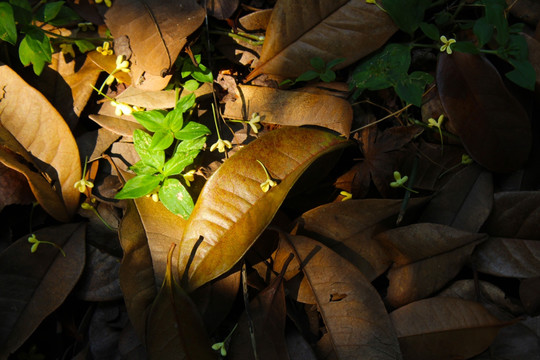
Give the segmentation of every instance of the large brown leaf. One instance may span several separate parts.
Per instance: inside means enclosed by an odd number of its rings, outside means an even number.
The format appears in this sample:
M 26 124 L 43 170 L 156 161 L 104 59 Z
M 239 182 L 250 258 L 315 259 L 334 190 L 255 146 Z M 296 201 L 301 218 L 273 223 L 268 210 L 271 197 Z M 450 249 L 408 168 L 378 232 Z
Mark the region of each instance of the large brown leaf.
M 347 137 L 350 132 L 353 114 L 350 103 L 342 99 L 333 96 L 314 94 L 298 91 L 287 91 L 270 88 L 244 85 L 239 87 L 236 101 L 228 101 L 225 108 L 224 116 L 229 118 L 249 120 L 253 113 L 258 113 L 261 117 L 261 121 L 265 123 L 290 126 L 315 125 L 332 129 Z
M 387 14 L 376 7 L 361 0 L 312 0 L 299 2 L 295 0 L 281 0 L 276 3 L 268 26 L 260 60 L 256 68 L 246 79 L 249 80 L 260 74 L 265 73 L 290 77 L 295 77 L 310 69 L 310 59 L 320 57 L 326 62 L 339 58 L 346 59 L 335 68 L 342 68 L 351 64 L 382 46 L 397 29 L 394 23 Z
M 56 248 L 48 244 L 40 244 L 35 254 L 30 252 L 31 244 L 28 243 L 28 236 L 21 237 L 0 255 L 0 287 L 1 291 L 0 302 L 0 338 L 0 359 L 6 359 L 9 354 L 21 346 L 47 316 L 63 303 L 79 279 L 85 264 L 85 224 L 66 224 L 60 226 L 41 229 L 35 232 L 36 238 L 41 241 L 49 241 L 61 247 L 65 253 L 66 257 Z
M 487 236 L 483 234 L 465 232 L 443 225 L 424 223 L 419 223 L 386 231 L 378 235 L 377 239 L 388 245 L 390 249 L 390 255 L 394 263 L 388 274 L 390 282 L 387 294 L 387 300 L 391 306 L 397 307 L 426 297 L 441 289 L 448 281 L 454 278 L 466 262 L 477 244 L 484 240 Z
M 78 206 L 80 194 L 73 184 L 81 178 L 81 169 L 78 148 L 72 134 L 64 120 L 43 95 L 29 85 L 11 69 L 5 65 L 0 65 L 0 87 L 2 91 L 2 96 L 0 100 L 0 122 L 11 134 L 24 149 L 32 155 L 33 163 L 37 165 L 38 170 L 47 175 L 51 188 L 54 187 L 63 200 L 68 216 L 62 216 L 51 212 L 52 216 L 64 222 L 75 212 Z
M 210 342 L 207 336 L 202 319 L 195 305 L 187 294 L 176 282 L 172 273 L 172 256 L 174 249 L 174 243 L 168 253 L 165 278 L 161 288 L 148 313 L 145 342 L 150 359 L 169 360 L 196 360 L 217 359 L 216 354 L 212 351 Z
M 342 360 L 372 359 L 401 359 L 398 342 L 384 306 L 376 290 L 357 268 L 325 246 L 318 242 L 303 236 L 291 236 L 290 240 L 298 258 L 303 263 L 303 270 L 312 288 L 318 303 L 318 307 L 328 331 L 328 335 L 331 339 L 335 358 Z
M 199 27 L 204 19 L 205 13 L 204 9 L 198 5 L 196 0 L 117 0 L 106 14 L 105 21 L 114 37 L 127 36 L 133 54 L 132 61 L 151 75 L 164 76 L 170 69 L 186 42 L 186 38 Z M 138 83 L 138 78 L 133 81 Z
M 189 220 L 180 243 L 179 270 L 182 275 L 191 261 L 187 275 L 188 284 L 187 290 L 190 291 L 217 277 L 231 268 L 245 253 L 270 222 L 289 191 L 303 172 L 319 157 L 334 150 L 340 149 L 350 144 L 344 139 L 321 130 L 291 127 L 279 129 L 262 136 L 241 149 L 218 169 L 205 184 Z M 265 171 L 258 161 L 262 163 L 269 173 L 279 184 L 265 193 L 260 186 L 266 179 Z
M 439 58 L 437 69 L 437 85 L 440 97 L 451 127 L 461 139 L 472 158 L 487 169 L 496 172 L 508 172 L 521 168 L 528 158 L 531 147 L 531 126 L 527 113 L 520 104 L 505 87 L 496 69 L 483 57 L 466 53 L 456 52 L 451 55 L 441 54 Z
M 444 360 L 467 359 L 485 350 L 492 342 L 500 328 L 506 324 L 499 321 L 478 303 L 454 298 L 430 298 L 409 304 L 390 313 L 390 317 L 398 336 L 401 350 L 405 360 Z

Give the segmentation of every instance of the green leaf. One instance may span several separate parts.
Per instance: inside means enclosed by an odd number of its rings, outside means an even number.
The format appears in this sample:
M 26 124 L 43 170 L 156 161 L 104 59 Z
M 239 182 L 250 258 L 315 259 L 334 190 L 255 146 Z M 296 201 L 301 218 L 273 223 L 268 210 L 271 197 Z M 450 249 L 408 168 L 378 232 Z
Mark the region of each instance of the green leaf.
M 177 108 L 170 111 L 169 112 L 166 116 L 164 122 L 164 126 L 174 133 L 178 131 L 182 128 L 183 124 L 183 112 L 181 109 Z
M 424 90 L 425 86 L 433 81 L 433 77 L 427 73 L 419 71 L 411 73 L 405 80 L 401 81 L 395 86 L 395 90 L 399 97 L 408 103 L 411 103 L 416 106 L 421 107 L 422 103 L 422 97 Z
M 15 46 L 17 39 L 17 32 L 13 10 L 10 4 L 3 2 L 0 5 L 0 40 L 8 42 Z
M 63 5 L 64 5 L 65 1 L 57 1 L 55 2 L 51 2 L 47 3 L 40 7 L 36 15 L 36 20 L 43 22 L 49 22 L 56 17 Z
M 174 141 L 174 137 L 170 130 L 160 130 L 156 132 L 155 132 L 153 136 L 152 137 L 152 141 L 150 147 L 151 150 L 164 150 L 170 147 Z
M 325 82 L 331 82 L 335 80 L 336 76 L 335 72 L 333 70 L 329 69 L 328 68 L 325 72 L 320 74 L 320 79 Z
M 509 63 L 514 66 L 514 70 L 510 71 L 504 75 L 513 82 L 522 87 L 529 90 L 533 91 L 535 88 L 536 73 L 534 68 L 530 62 L 526 60 L 522 60 L 508 59 Z
M 198 67 L 196 66 L 188 59 L 185 60 L 182 67 L 181 74 L 182 78 L 184 78 L 191 75 L 192 77 L 200 82 L 209 82 L 209 83 L 213 82 L 213 77 L 211 71 L 202 64 L 200 63 L 201 57 L 200 55 L 194 55 L 195 59 L 198 63 Z
M 319 73 L 325 71 L 325 63 L 323 59 L 319 57 L 314 57 L 310 59 L 310 63 L 313 68 Z
M 54 26 L 58 26 L 58 27 L 67 25 L 76 22 L 80 22 L 82 19 L 75 11 L 70 8 L 66 6 L 63 6 L 55 17 L 50 21 L 48 23 Z
M 457 51 L 465 53 L 478 54 L 479 52 L 478 48 L 472 42 L 466 41 L 459 41 L 451 45 L 451 46 L 452 51 Z
M 507 51 L 507 55 L 515 59 L 524 61 L 528 60 L 528 47 L 526 39 L 520 35 L 511 35 L 509 39 L 510 40 L 508 44 Z
M 209 129 L 205 126 L 199 123 L 191 121 L 186 124 L 186 126 L 179 131 L 174 134 L 174 138 L 181 140 L 188 140 L 197 138 L 211 133 Z
M 96 47 L 94 44 L 89 41 L 85 40 L 75 40 L 75 43 L 81 53 L 86 53 L 86 52 L 94 50 Z
M 51 45 L 49 39 L 42 30 L 36 27 L 31 27 L 27 32 L 19 47 L 19 57 L 22 64 L 26 66 L 32 63 L 34 72 L 38 75 L 40 75 L 46 63 L 51 61 L 52 57 Z
M 241 149 L 233 156 L 221 165 L 205 184 L 183 234 L 179 247 L 179 272 L 187 281 L 186 291 L 191 291 L 226 272 L 241 258 L 271 221 L 289 191 L 304 171 L 318 158 L 332 151 L 344 148 L 350 144 L 347 140 L 328 132 L 312 128 L 290 127 L 272 131 L 258 138 Z M 260 186 L 266 179 L 265 171 L 257 160 L 261 162 L 278 184 L 267 192 L 263 192 Z M 190 264 L 189 272 L 185 271 L 189 260 Z M 192 253 L 197 243 L 197 250 Z
M 326 65 L 326 69 L 330 69 L 346 60 L 344 59 L 346 58 L 339 58 L 332 60 Z
M 416 29 L 417 29 L 424 18 L 424 12 L 431 4 L 431 0 L 412 0 L 408 1 L 398 0 L 382 0 L 382 7 L 385 9 L 392 19 L 401 30 L 412 35 Z
M 503 0 L 484 0 L 483 2 L 485 6 L 485 16 L 487 23 L 492 24 L 496 30 L 496 34 L 495 38 L 499 45 L 505 46 L 509 38 L 509 27 L 505 15 L 506 2 Z
M 164 123 L 166 114 L 166 111 L 160 110 L 152 110 L 150 111 L 139 111 L 132 114 L 135 119 L 148 130 L 154 132 L 161 130 L 166 130 L 167 128 Z
M 149 175 L 153 175 L 159 172 L 159 170 L 153 167 L 146 164 L 141 160 L 131 166 L 130 169 L 138 175 L 144 175 L 142 174 Z
M 33 17 L 32 12 L 32 8 L 28 0 L 10 0 L 9 2 L 12 6 L 15 19 L 16 23 L 23 26 L 30 25 L 32 21 Z
M 161 177 L 153 175 L 138 175 L 133 178 L 127 181 L 122 189 L 115 196 L 116 199 L 132 199 L 141 197 L 151 193 L 151 192 L 157 188 L 162 179 Z
M 177 153 L 170 159 L 165 163 L 163 173 L 165 177 L 171 176 L 178 175 L 188 166 L 192 164 L 196 156 L 198 155 L 199 151 L 192 151 L 188 152 L 183 152 Z
M 438 29 L 435 25 L 422 22 L 419 26 L 424 34 L 429 38 L 435 41 L 439 42 L 440 36 L 439 30 Z
M 299 76 L 294 82 L 295 83 L 302 81 L 309 81 L 315 79 L 319 77 L 319 73 L 316 71 L 312 70 L 308 70 Z
M 148 134 L 140 129 L 136 129 L 133 134 L 134 145 L 136 150 L 144 164 L 145 164 L 159 170 L 163 167 L 165 160 L 165 154 L 163 150 L 153 150 L 151 147 L 152 141 L 152 137 Z
M 191 80 L 186 81 L 183 86 L 184 88 L 185 89 L 189 91 L 196 91 L 199 87 L 200 86 L 199 82 L 193 79 L 189 79 Z
M 206 142 L 206 137 L 198 137 L 198 138 L 186 140 L 180 142 L 175 150 L 175 155 L 178 153 L 185 152 L 189 152 L 194 150 L 199 151 L 203 148 Z
M 473 30 L 478 40 L 478 46 L 481 47 L 488 43 L 493 35 L 493 25 L 489 24 L 486 18 L 482 17 L 483 18 L 478 19 L 474 24 Z
M 195 94 L 190 94 L 186 96 L 182 96 L 177 102 L 175 106 L 175 109 L 184 113 L 190 109 L 195 105 L 196 98 Z
M 167 178 L 164 182 L 159 191 L 159 196 L 161 201 L 169 211 L 186 219 L 190 216 L 193 210 L 194 206 L 193 200 L 185 188 L 178 179 L 171 179 Z
M 447 24 L 450 20 L 451 20 L 452 16 L 448 11 L 444 10 L 440 12 L 436 14 L 435 13 L 434 19 L 435 23 L 440 26 Z

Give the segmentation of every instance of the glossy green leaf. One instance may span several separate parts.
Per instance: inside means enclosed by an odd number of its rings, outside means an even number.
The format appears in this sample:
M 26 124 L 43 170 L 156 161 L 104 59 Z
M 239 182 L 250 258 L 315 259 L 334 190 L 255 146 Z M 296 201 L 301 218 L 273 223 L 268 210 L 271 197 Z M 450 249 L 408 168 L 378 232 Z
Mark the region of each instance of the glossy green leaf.
M 52 20 L 48 21 L 49 24 L 59 27 L 67 25 L 74 22 L 81 22 L 82 20 L 75 11 L 70 8 L 66 6 L 61 6 L 60 10 Z
M 422 97 L 424 90 L 425 86 L 433 81 L 433 77 L 427 73 L 419 71 L 416 71 L 411 74 L 398 83 L 395 87 L 395 90 L 399 97 L 407 102 L 419 107 L 422 105 Z
M 172 274 L 172 259 L 173 247 L 168 253 L 165 278 L 161 288 L 149 311 L 146 329 L 146 347 L 150 359 L 170 360 L 185 359 L 202 360 L 217 359 L 217 355 L 212 351 L 210 342 L 207 336 L 202 319 L 194 303 L 186 293 L 175 281 Z
M 165 160 L 165 155 L 163 150 L 155 150 L 151 149 L 152 137 L 148 134 L 142 130 L 136 129 L 133 134 L 134 146 L 142 161 L 147 165 L 159 170 L 163 167 Z
M 29 25 L 32 20 L 32 8 L 28 0 L 10 0 L 9 2 L 12 6 L 15 19 L 16 23 L 23 25 Z
M 157 188 L 162 179 L 161 177 L 152 175 L 139 175 L 127 181 L 121 191 L 118 192 L 115 197 L 117 199 L 132 199 L 147 195 Z
M 193 79 L 190 79 L 184 83 L 183 88 L 189 91 L 196 91 L 199 87 L 200 85 L 198 81 Z
M 54 2 L 51 2 L 47 3 L 40 7 L 36 15 L 36 19 L 39 21 L 44 22 L 49 22 L 57 16 L 65 2 L 66 1 L 58 1 Z
M 86 53 L 86 52 L 94 50 L 96 48 L 94 44 L 86 40 L 75 40 L 75 43 L 81 53 Z
M 194 106 L 196 98 L 196 95 L 192 93 L 186 96 L 181 97 L 177 102 L 175 108 L 175 109 L 184 113 Z
M 148 130 L 154 132 L 161 130 L 165 128 L 164 123 L 166 112 L 162 110 L 153 110 L 149 111 L 145 111 L 135 112 L 132 114 L 135 119 Z
M 186 290 L 191 291 L 226 272 L 242 257 L 270 222 L 289 191 L 304 171 L 319 157 L 334 150 L 340 149 L 350 144 L 346 139 L 318 129 L 293 127 L 279 129 L 262 136 L 244 147 L 222 165 L 209 179 L 201 192 L 180 243 L 179 271 L 187 282 Z M 261 191 L 261 184 L 267 179 L 265 171 L 258 161 L 262 163 L 269 173 L 278 184 L 267 192 Z M 193 259 L 187 273 L 187 265 L 194 249 Z
M 476 36 L 478 40 L 478 45 L 481 46 L 485 45 L 491 38 L 493 34 L 493 26 L 487 22 L 486 18 L 484 17 L 483 17 L 475 21 L 475 23 L 473 27 L 473 31 Z
M 46 63 L 51 61 L 52 57 L 51 45 L 49 39 L 42 30 L 36 27 L 32 27 L 23 39 L 19 47 L 19 57 L 22 64 L 26 66 L 32 63 L 34 72 L 38 75 L 40 75 Z
M 184 152 L 189 152 L 194 150 L 199 151 L 203 148 L 206 142 L 206 137 L 198 137 L 198 138 L 186 140 L 181 141 L 178 145 L 175 150 L 175 154 L 181 153 Z
M 529 90 L 533 91 L 535 87 L 536 72 L 534 68 L 530 62 L 525 60 L 519 60 L 509 59 L 510 64 L 514 65 L 514 70 L 511 71 L 505 74 L 506 77 L 518 85 Z
M 151 150 L 154 151 L 164 150 L 170 147 L 174 141 L 174 137 L 172 133 L 170 131 L 166 130 L 158 130 L 160 131 L 155 132 L 153 136 L 152 137 L 152 141 L 150 147 Z
M 174 133 L 180 130 L 183 126 L 183 111 L 178 108 L 171 111 L 166 115 L 164 123 L 167 128 Z
M 158 169 L 155 168 L 151 166 L 147 165 L 142 161 L 138 161 L 138 162 L 131 166 L 130 169 L 138 175 L 144 174 L 149 175 L 153 175 L 159 172 Z
M 15 46 L 17 39 L 17 33 L 13 9 L 10 4 L 3 2 L 0 5 L 0 40 L 8 42 Z
M 399 28 L 407 33 L 412 34 L 420 25 L 424 18 L 424 12 L 431 4 L 431 0 L 413 0 L 409 1 L 397 0 L 382 0 L 382 6 L 387 12 Z
M 174 134 L 174 138 L 181 140 L 186 140 L 195 139 L 200 137 L 211 133 L 209 129 L 206 126 L 196 122 L 191 121 L 186 124 L 186 126 L 179 131 Z
M 178 152 L 170 159 L 165 163 L 163 171 L 163 175 L 166 177 L 180 174 L 184 169 L 184 168 L 193 163 L 194 159 L 198 155 L 199 151 L 192 151 L 187 152 Z
M 168 178 L 164 182 L 159 191 L 159 196 L 161 201 L 167 209 L 176 215 L 180 215 L 186 220 L 192 212 L 194 205 L 193 200 L 185 188 L 178 179 Z
M 440 37 L 440 34 L 438 29 L 435 25 L 422 22 L 421 24 L 420 22 L 420 27 L 423 33 L 429 38 L 438 42 Z

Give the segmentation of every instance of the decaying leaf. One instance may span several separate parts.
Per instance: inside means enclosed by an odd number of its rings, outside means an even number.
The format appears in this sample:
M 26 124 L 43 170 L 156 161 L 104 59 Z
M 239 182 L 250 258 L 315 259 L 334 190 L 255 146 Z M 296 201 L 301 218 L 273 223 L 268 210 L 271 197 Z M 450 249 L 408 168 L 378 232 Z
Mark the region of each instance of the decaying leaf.
M 342 68 L 351 64 L 382 46 L 398 28 L 386 13 L 362 0 L 312 0 L 300 2 L 293 0 L 283 0 L 276 3 L 268 26 L 260 60 L 256 68 L 245 80 L 250 80 L 263 73 L 291 77 L 295 77 L 310 69 L 310 60 L 314 57 L 320 57 L 326 62 L 340 58 L 346 59 L 335 68 Z
M 319 157 L 334 150 L 338 150 L 351 144 L 344 139 L 320 130 L 294 127 L 280 129 L 270 132 L 245 146 L 219 168 L 206 183 L 188 221 L 179 248 L 179 270 L 188 282 L 187 290 L 191 291 L 229 270 L 245 253 L 270 222 L 292 186 L 309 165 Z M 263 191 L 262 185 L 267 179 L 266 172 L 276 181 L 277 185 Z
M 351 105 L 347 101 L 333 96 L 312 94 L 299 91 L 287 91 L 270 88 L 244 85 L 238 87 L 237 101 L 230 101 L 226 103 L 224 114 L 226 118 L 249 120 L 253 113 L 258 113 L 263 123 L 290 126 L 314 125 L 328 128 L 348 137 L 351 127 L 353 114 Z
M 454 298 L 430 298 L 411 303 L 390 313 L 391 320 L 396 330 L 404 360 L 442 360 L 467 359 L 484 351 L 492 342 L 500 328 L 508 324 L 499 321 L 478 303 Z
M 28 236 L 21 237 L 0 255 L 0 287 L 2 291 L 0 302 L 0 358 L 5 359 L 21 345 L 47 316 L 62 304 L 77 282 L 83 270 L 85 261 L 85 225 L 78 223 L 46 228 L 39 230 L 34 233 L 38 240 L 51 242 L 62 248 L 66 255 L 65 258 L 58 249 L 49 244 L 40 244 L 34 253 L 30 252 L 32 244 L 28 243 Z
M 390 281 L 386 300 L 395 308 L 426 297 L 441 289 L 446 283 L 455 277 L 468 260 L 476 245 L 486 239 L 488 235 L 482 234 L 465 232 L 443 225 L 424 223 L 419 223 L 384 231 L 375 238 L 389 246 L 390 254 L 394 264 L 387 275 Z
M 455 51 L 452 55 L 442 54 L 439 58 L 437 69 L 437 85 L 442 103 L 449 120 L 449 124 L 460 138 L 468 152 L 474 160 L 489 170 L 496 172 L 508 172 L 519 169 L 528 158 L 531 147 L 531 126 L 527 113 L 520 104 L 505 87 L 496 69 L 487 60 L 479 56 Z
M 32 202 L 34 197 L 31 192 L 27 181 L 24 176 L 17 171 L 11 169 L 0 163 L 0 212 L 6 205 L 17 204 L 27 204 Z
M 66 221 L 72 216 L 78 207 L 80 194 L 73 184 L 81 178 L 81 169 L 78 148 L 71 132 L 65 121 L 43 95 L 29 85 L 6 65 L 0 65 L 0 86 L 3 90 L 3 96 L 0 100 L 0 123 L 32 157 L 31 163 L 35 164 L 38 170 L 47 175 L 50 183 L 49 187 L 56 190 L 63 200 L 66 215 L 58 213 L 51 213 L 52 216 L 57 216 L 59 220 Z
M 363 358 L 384 359 L 402 359 L 397 339 L 381 299 L 375 289 L 356 267 L 352 265 L 324 245 L 306 237 L 300 236 L 290 236 L 289 238 L 298 258 L 302 263 L 304 272 L 312 288 L 318 303 L 318 307 L 330 337 L 335 358 L 342 360 Z

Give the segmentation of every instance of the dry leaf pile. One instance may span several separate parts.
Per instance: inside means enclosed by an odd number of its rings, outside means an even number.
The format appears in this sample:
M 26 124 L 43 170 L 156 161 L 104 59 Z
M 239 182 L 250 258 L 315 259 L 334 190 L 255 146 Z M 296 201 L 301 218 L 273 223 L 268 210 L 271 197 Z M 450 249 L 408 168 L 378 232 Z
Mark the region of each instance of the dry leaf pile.
M 515 88 L 499 75 L 505 66 L 485 57 L 463 53 L 413 52 L 413 65 L 433 73 L 435 81 L 426 87 L 421 108 L 405 106 L 391 89 L 366 92 L 354 103 L 347 82 L 355 63 L 402 35 L 388 14 L 362 0 L 259 1 L 207 0 L 205 10 L 197 0 L 113 0 L 112 8 L 92 0 L 66 2 L 84 19 L 99 25 L 95 36 L 109 30 L 114 42 L 114 57 L 95 51 L 70 57 L 58 52 L 39 78 L 5 58 L 0 66 L 0 269 L 0 359 L 9 359 L 327 359 L 476 359 L 539 360 L 540 354 L 540 138 L 538 93 Z M 132 71 L 112 74 L 120 81 L 107 88 L 106 96 L 124 104 L 147 109 L 172 109 L 178 97 L 194 93 L 198 102 L 193 116 L 213 131 L 195 164 L 195 179 L 188 190 L 196 202 L 189 220 L 175 215 L 149 197 L 118 201 L 114 196 L 134 174 L 128 168 L 140 159 L 133 145 L 133 132 L 144 128 L 129 114 L 118 115 L 109 100 L 92 91 L 116 68 L 116 55 L 125 55 Z M 217 80 L 176 94 L 174 88 L 183 82 L 178 58 L 193 65 L 198 54 Z M 285 78 L 295 78 L 312 68 L 309 61 L 316 57 L 328 61 L 346 58 L 336 66 L 337 80 L 327 83 L 315 81 L 279 86 Z M 540 75 L 540 36 L 532 31 L 540 18 L 538 9 L 529 14 L 516 4 L 510 15 L 525 20 L 530 61 Z M 233 144 L 226 154 L 209 151 L 218 139 L 211 106 L 216 105 L 221 137 Z M 428 128 L 429 119 L 445 113 L 444 134 Z M 75 185 L 82 179 L 94 184 L 80 192 Z M 407 189 L 391 185 L 408 175 Z M 262 129 L 248 122 L 258 115 Z M 261 185 L 272 180 L 266 192 Z

